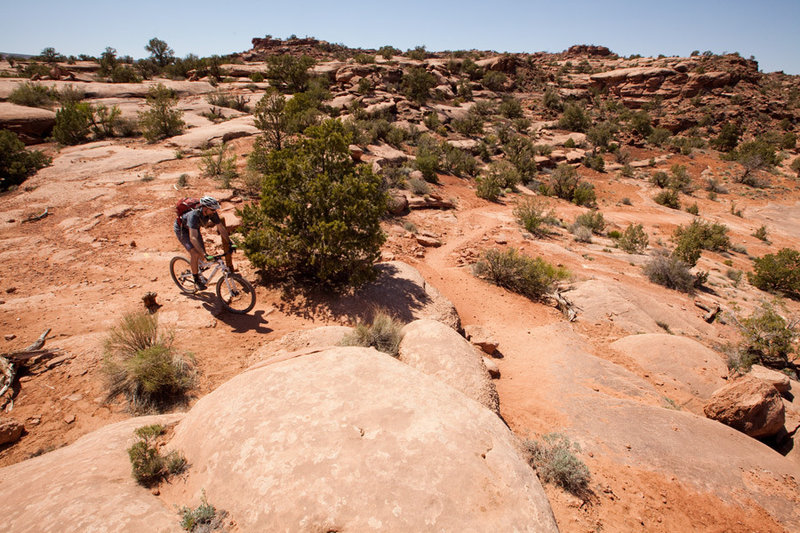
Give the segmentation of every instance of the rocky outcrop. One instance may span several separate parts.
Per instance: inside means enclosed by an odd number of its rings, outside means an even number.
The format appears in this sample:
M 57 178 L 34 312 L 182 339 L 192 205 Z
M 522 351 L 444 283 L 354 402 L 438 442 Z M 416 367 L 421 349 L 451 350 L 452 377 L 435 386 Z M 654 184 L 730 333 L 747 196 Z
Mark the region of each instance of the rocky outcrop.
M 718 421 L 755 438 L 762 438 L 771 436 L 776 434 L 783 428 L 785 420 L 785 409 L 780 395 L 774 386 L 756 378 L 747 376 L 729 384 L 715 392 L 704 408 L 707 417 Z
M 680 97 L 687 98 L 694 96 L 703 90 L 708 90 L 730 86 L 738 82 L 739 78 L 726 71 L 718 71 L 703 73 L 688 73 L 667 67 L 630 67 L 592 74 L 590 78 L 592 85 L 601 90 L 608 90 L 611 94 L 623 98 L 659 97 L 667 99 Z
M 168 424 L 176 422 L 184 416 L 179 414 L 135 418 L 105 427 L 83 437 L 71 445 L 31 459 L 0 469 L 0 500 L 3 511 L 2 526 L 4 531 L 15 532 L 111 531 L 136 533 L 141 531 L 168 532 L 181 531 L 176 514 L 149 491 L 136 483 L 131 474 L 131 466 L 126 450 L 133 442 L 133 433 L 136 428 L 151 424 Z
M 17 134 L 25 144 L 34 144 L 44 142 L 45 137 L 49 135 L 55 123 L 55 113 L 49 110 L 38 108 L 17 105 L 7 102 L 0 102 L 0 129 L 7 129 Z
M 170 445 L 182 450 L 191 465 L 181 500 L 196 501 L 204 488 L 208 501 L 228 511 L 242 531 L 460 531 L 558 531 L 549 506 L 536 476 L 517 451 L 514 437 L 498 417 L 461 393 L 387 355 L 368 348 L 342 347 L 269 365 L 243 373 L 200 400 L 176 429 Z
M 403 338 L 400 344 L 398 359 L 426 374 L 430 375 L 451 386 L 493 411 L 499 414 L 499 401 L 497 393 L 480 355 L 472 345 L 451 328 L 435 320 L 417 320 L 403 327 Z

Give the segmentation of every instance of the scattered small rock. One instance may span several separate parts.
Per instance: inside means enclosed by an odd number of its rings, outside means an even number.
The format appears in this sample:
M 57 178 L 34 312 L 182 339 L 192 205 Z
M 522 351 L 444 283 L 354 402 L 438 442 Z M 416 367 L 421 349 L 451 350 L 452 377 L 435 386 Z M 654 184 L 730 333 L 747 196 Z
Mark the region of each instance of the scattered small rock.
M 14 419 L 8 418 L 4 419 L 0 419 L 0 445 L 18 442 L 21 437 L 24 427 L 24 426 Z
M 489 355 L 491 355 L 495 353 L 499 344 L 499 342 L 491 336 L 489 332 L 485 330 L 482 326 L 476 325 L 469 325 L 464 327 L 465 335 L 470 342 L 480 348 Z
M 500 375 L 500 370 L 497 364 L 491 359 L 483 356 L 483 362 L 489 374 L 492 379 L 499 379 L 501 374 Z
M 79 393 L 74 393 L 70 395 L 65 398 L 70 401 L 75 402 L 79 401 L 83 399 L 83 395 Z
M 69 425 L 70 424 L 74 423 L 76 419 L 76 416 L 73 414 L 69 414 L 64 417 L 64 423 Z
M 4 337 L 6 341 L 10 341 L 16 338 L 16 335 L 14 334 L 6 334 Z
M 5 292 L 8 294 L 12 294 L 16 292 L 17 288 L 12 286 L 5 289 Z

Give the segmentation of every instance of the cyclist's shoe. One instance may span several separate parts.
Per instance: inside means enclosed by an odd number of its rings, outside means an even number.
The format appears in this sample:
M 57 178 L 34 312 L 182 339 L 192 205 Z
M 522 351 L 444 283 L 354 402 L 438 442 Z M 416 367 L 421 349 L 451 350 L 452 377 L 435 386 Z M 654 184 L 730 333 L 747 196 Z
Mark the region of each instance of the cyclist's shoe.
M 207 287 L 207 282 L 203 277 L 202 275 L 198 274 L 193 274 L 194 282 L 196 286 L 199 290 L 205 290 Z

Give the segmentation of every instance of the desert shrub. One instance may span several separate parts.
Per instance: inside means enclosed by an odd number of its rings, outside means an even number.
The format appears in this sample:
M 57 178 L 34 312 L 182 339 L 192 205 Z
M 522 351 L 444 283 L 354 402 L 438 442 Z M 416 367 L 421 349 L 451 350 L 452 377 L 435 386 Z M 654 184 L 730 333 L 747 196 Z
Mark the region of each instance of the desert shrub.
M 513 189 L 520 181 L 520 175 L 516 168 L 510 163 L 503 160 L 491 162 L 484 170 L 481 176 L 477 180 L 476 193 L 479 197 L 494 201 L 501 195 L 505 189 Z
M 145 45 L 145 50 L 151 53 L 150 57 L 161 69 L 174 61 L 174 50 L 164 41 L 155 37 L 150 39 L 147 45 Z
M 409 178 L 409 188 L 413 194 L 419 196 L 423 196 L 428 194 L 431 192 L 431 188 L 428 182 L 423 179 L 413 178 Z
M 271 86 L 275 87 L 283 92 L 293 93 L 305 91 L 308 85 L 310 77 L 308 71 L 310 67 L 314 65 L 314 59 L 305 55 L 300 57 L 296 57 L 288 54 L 281 54 L 267 57 L 267 66 L 266 77 L 270 82 Z
M 415 66 L 410 68 L 403 74 L 402 81 L 403 91 L 409 99 L 421 104 L 426 102 L 430 95 L 430 90 L 436 86 L 436 79 L 434 75 L 426 71 L 425 67 Z
M 649 179 L 650 183 L 658 187 L 663 189 L 668 187 L 670 182 L 669 176 L 666 172 L 660 171 L 656 171 L 651 175 Z
M 643 253 L 646 249 L 649 243 L 648 237 L 641 224 L 631 224 L 622 233 L 618 240 L 618 244 L 619 248 L 628 253 Z
M 673 237 L 676 247 L 672 254 L 691 266 L 695 266 L 703 250 L 720 252 L 728 250 L 731 246 L 730 239 L 727 234 L 728 228 L 723 224 L 711 223 L 695 220 L 686 226 L 680 226 L 676 228 Z
M 543 436 L 541 441 L 525 440 L 523 444 L 529 464 L 536 469 L 537 475 L 546 483 L 553 483 L 574 494 L 579 495 L 587 490 L 591 476 L 588 468 L 583 461 L 576 456 L 581 450 L 577 443 L 572 443 L 566 436 L 556 433 L 551 433 Z
M 476 195 L 481 198 L 491 201 L 496 201 L 503 193 L 503 189 L 500 178 L 495 172 L 487 172 L 476 178 Z
M 123 394 L 128 401 L 130 409 L 134 412 L 161 411 L 184 399 L 186 392 L 193 386 L 195 374 L 190 358 L 179 353 L 172 345 L 174 336 L 170 331 L 165 332 L 159 328 L 157 316 L 143 311 L 125 315 L 117 326 L 113 327 L 104 343 L 104 354 L 102 370 L 108 380 L 109 399 Z
M 762 290 L 783 292 L 796 298 L 800 295 L 800 252 L 790 248 L 783 248 L 775 254 L 767 254 L 760 258 L 753 259 L 754 265 L 754 271 L 748 274 L 748 278 L 751 284 Z
M 576 219 L 574 224 L 585 227 L 591 231 L 594 234 L 600 235 L 605 228 L 605 221 L 602 213 L 596 210 L 593 210 L 580 214 Z
M 556 89 L 550 87 L 545 90 L 543 97 L 543 104 L 545 108 L 555 111 L 561 111 L 563 107 L 563 103 Z
M 229 157 L 227 156 L 229 145 L 223 142 L 217 146 L 209 149 L 204 152 L 201 159 L 200 168 L 203 175 L 219 180 L 223 188 L 230 188 L 231 180 L 237 176 L 236 165 L 237 155 L 233 154 Z
M 576 242 L 591 243 L 592 241 L 592 233 L 590 229 L 586 227 L 579 224 L 574 224 L 570 227 L 570 231 L 574 236 Z
M 14 88 L 8 97 L 8 101 L 17 105 L 32 107 L 36 107 L 49 109 L 53 105 L 54 96 L 53 91 L 46 86 L 31 82 L 25 82 Z
M 3 128 L 0 132 L 0 191 L 4 191 L 23 182 L 27 178 L 40 169 L 49 165 L 52 160 L 40 151 L 36 150 L 28 151 L 23 143 L 16 134 Z
M 382 180 L 365 165 L 358 166 L 353 162 L 348 147 L 353 140 L 339 120 L 328 119 L 320 125 L 307 128 L 303 137 L 279 150 L 269 151 L 264 160 L 261 199 L 260 204 L 245 206 L 241 213 L 244 251 L 252 263 L 273 279 L 302 279 L 325 285 L 358 285 L 374 276 L 373 264 L 380 255 L 380 247 L 385 239 L 380 227 L 380 218 L 386 210 L 387 195 L 382 186 Z
M 141 83 L 142 79 L 135 69 L 130 66 L 121 64 L 114 67 L 110 74 L 109 78 L 112 83 Z
M 478 135 L 483 133 L 483 123 L 484 121 L 481 115 L 473 110 L 470 110 L 464 117 L 453 119 L 451 125 L 455 131 L 463 135 L 470 136 Z
M 425 45 L 419 45 L 412 49 L 408 49 L 406 53 L 407 57 L 414 60 L 423 61 L 427 58 L 427 53 Z
M 723 194 L 727 194 L 728 190 L 717 180 L 713 178 L 707 178 L 706 183 L 706 190 L 714 193 Z
M 482 85 L 483 85 L 488 89 L 492 91 L 501 91 L 508 78 L 504 73 L 496 71 L 490 70 L 486 72 L 481 80 Z
M 695 284 L 695 276 L 690 272 L 687 264 L 676 257 L 663 252 L 658 252 L 644 265 L 643 269 L 645 274 L 651 282 L 676 290 L 690 294 L 694 292 Z
M 181 518 L 181 528 L 192 533 L 209 533 L 215 531 L 223 531 L 224 521 L 228 513 L 226 511 L 218 510 L 207 501 L 204 489 L 202 492 L 200 505 L 194 509 L 184 506 L 179 511 Z
M 795 150 L 797 143 L 797 135 L 793 132 L 786 132 L 781 136 L 779 144 L 780 149 L 787 150 Z
M 655 127 L 652 131 L 648 137 L 647 140 L 649 143 L 659 147 L 667 143 L 671 136 L 671 132 L 665 128 Z
M 513 210 L 513 214 L 517 221 L 525 230 L 538 237 L 542 237 L 546 236 L 550 233 L 545 226 L 559 223 L 554 213 L 543 201 L 536 198 L 526 198 L 518 203 Z
M 56 119 L 52 134 L 54 140 L 60 144 L 69 145 L 74 145 L 79 144 L 85 141 L 89 135 L 93 117 L 91 105 L 85 103 L 72 103 L 64 106 L 56 112 Z
M 214 106 L 229 108 L 244 112 L 250 112 L 247 104 L 248 100 L 242 95 L 234 95 L 226 94 L 220 91 L 205 96 L 208 103 Z
M 562 115 L 558 122 L 558 128 L 576 132 L 586 132 L 591 125 L 591 120 L 588 116 L 583 108 L 577 104 L 573 103 L 568 103 L 564 106 L 564 110 Z
M 733 122 L 726 122 L 722 127 L 718 136 L 711 140 L 710 145 L 720 151 L 729 152 L 735 149 L 739 142 L 741 134 L 741 129 L 739 125 Z
M 674 209 L 680 209 L 680 203 L 677 190 L 665 189 L 658 193 L 653 199 L 657 203 L 666 207 Z
M 735 181 L 751 186 L 760 186 L 760 183 L 751 176 L 751 172 L 761 169 L 768 168 L 776 165 L 779 161 L 774 146 L 763 140 L 756 140 L 743 143 L 730 153 L 732 159 L 740 163 L 745 169 L 744 173 L 736 178 Z
M 691 214 L 695 216 L 699 216 L 699 207 L 697 203 L 696 202 L 691 205 L 687 207 L 686 206 L 686 211 Z
M 281 150 L 284 139 L 289 133 L 289 122 L 288 117 L 285 112 L 286 102 L 285 97 L 276 90 L 272 89 L 267 91 L 263 97 L 257 102 L 254 112 L 254 125 L 264 133 L 263 141 L 271 148 Z
M 470 176 L 474 176 L 477 171 L 477 163 L 475 159 L 469 152 L 453 146 L 445 142 L 442 144 L 443 160 L 442 166 L 445 171 L 459 177 Z
M 522 183 L 527 183 L 531 181 L 535 178 L 537 170 L 536 160 L 535 162 L 536 151 L 531 141 L 526 137 L 517 134 L 504 144 L 502 148 L 506 159 L 515 166 L 520 175 L 520 179 Z
M 607 149 L 614 136 L 618 129 L 615 123 L 608 121 L 604 121 L 589 128 L 586 133 L 588 141 L 597 148 Z
M 587 153 L 582 161 L 585 166 L 599 172 L 603 172 L 605 167 L 605 162 L 602 156 L 598 154 Z
M 510 119 L 521 118 L 523 115 L 523 109 L 519 101 L 513 97 L 508 97 L 503 99 L 498 108 L 498 112 L 503 116 Z
M 121 111 L 117 105 L 113 105 L 109 107 L 104 104 L 91 107 L 92 115 L 92 124 L 90 129 L 96 139 L 102 139 L 119 135 L 125 134 L 125 124 L 121 117 Z
M 756 238 L 760 240 L 769 243 L 768 236 L 768 231 L 766 226 L 762 225 L 754 231 L 752 235 Z
M 765 366 L 781 369 L 789 367 L 796 370 L 797 366 L 789 357 L 796 352 L 795 342 L 797 335 L 794 322 L 790 323 L 779 314 L 774 306 L 764 301 L 760 308 L 755 310 L 751 316 L 740 321 L 739 326 L 742 336 L 742 341 L 739 347 L 740 352 L 747 354 L 751 359 Z
M 147 99 L 149 110 L 139 113 L 139 122 L 144 136 L 150 143 L 158 140 L 180 134 L 185 124 L 182 118 L 182 111 L 175 109 L 178 100 L 175 92 L 161 84 L 149 88 Z
M 543 299 L 558 281 L 566 278 L 570 275 L 566 270 L 555 266 L 538 257 L 531 258 L 520 253 L 511 247 L 503 251 L 493 249 L 487 250 L 473 268 L 474 274 L 494 284 L 535 300 Z
M 646 138 L 651 135 L 653 130 L 651 118 L 647 112 L 643 110 L 635 112 L 631 115 L 629 123 L 631 130 Z
M 137 482 L 145 486 L 152 486 L 167 476 L 177 474 L 185 470 L 187 465 L 185 457 L 179 452 L 174 450 L 163 456 L 157 447 L 157 439 L 166 431 L 163 426 L 155 424 L 138 428 L 134 433 L 138 439 L 127 451 L 132 467 L 132 475 Z
M 693 189 L 692 183 L 686 167 L 683 165 L 675 164 L 671 166 L 670 173 L 671 173 L 668 184 L 669 187 L 687 194 L 691 193 Z
M 553 195 L 559 198 L 572 201 L 580 181 L 578 174 L 574 167 L 567 164 L 561 163 L 551 175 L 550 184 L 550 189 Z
M 416 152 L 415 167 L 422 172 L 424 180 L 434 183 L 438 182 L 437 171 L 441 170 L 440 162 L 442 157 L 441 146 L 434 137 L 428 135 L 424 135 L 419 138 Z
M 389 60 L 395 55 L 401 53 L 400 50 L 388 45 L 385 45 L 378 49 L 378 54 L 382 56 L 385 60 Z
M 341 345 L 346 346 L 356 346 L 373 347 L 377 350 L 396 357 L 398 353 L 400 343 L 402 339 L 402 329 L 404 324 L 385 312 L 378 310 L 373 318 L 372 323 L 368 325 L 360 322 L 356 325 L 352 333 L 345 336 L 341 341 Z

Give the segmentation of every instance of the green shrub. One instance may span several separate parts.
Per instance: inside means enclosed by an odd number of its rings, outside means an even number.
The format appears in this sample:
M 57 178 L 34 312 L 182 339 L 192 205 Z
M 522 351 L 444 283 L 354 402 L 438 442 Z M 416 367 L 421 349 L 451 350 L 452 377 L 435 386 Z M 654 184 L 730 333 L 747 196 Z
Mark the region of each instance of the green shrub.
M 556 433 L 551 433 L 543 436 L 541 442 L 533 440 L 524 440 L 523 446 L 528 456 L 528 462 L 534 468 L 542 481 L 555 484 L 575 495 L 582 495 L 587 491 L 590 479 L 590 471 L 583 461 L 576 456 L 581 450 L 577 443 L 572 443 L 566 436 Z
M 224 142 L 217 146 L 205 151 L 202 156 L 200 165 L 200 169 L 203 175 L 219 180 L 223 188 L 230 188 L 231 184 L 231 180 L 237 176 L 236 165 L 237 156 L 234 154 L 227 158 L 227 154 L 229 146 Z
M 744 173 L 736 178 L 735 181 L 751 186 L 760 186 L 759 182 L 751 177 L 751 172 L 761 169 L 773 167 L 779 162 L 774 146 L 767 142 L 762 140 L 755 140 L 750 142 L 744 143 L 730 153 L 732 159 L 740 163 L 745 169 Z
M 665 189 L 660 192 L 653 198 L 655 202 L 666 207 L 674 209 L 680 209 L 680 203 L 677 190 Z
M 305 91 L 308 85 L 310 77 L 308 71 L 315 63 L 314 59 L 306 55 L 298 57 L 287 54 L 268 56 L 266 77 L 272 86 L 283 92 L 293 93 Z
M 189 358 L 178 353 L 172 344 L 174 335 L 170 332 L 164 332 L 159 329 L 157 316 L 144 312 L 126 314 L 120 323 L 111 330 L 104 345 L 103 371 L 108 381 L 109 399 L 123 394 L 128 401 L 130 409 L 134 412 L 161 411 L 185 399 L 185 394 L 193 386 L 195 374 Z
M 418 141 L 416 152 L 415 167 L 422 172 L 424 180 L 433 183 L 438 183 L 437 171 L 441 171 L 440 161 L 442 157 L 441 145 L 437 142 L 435 138 L 429 135 L 422 135 Z
M 254 83 L 259 83 L 263 82 L 265 78 L 264 77 L 263 73 L 259 72 L 254 72 L 249 75 L 249 79 Z
M 691 214 L 695 216 L 699 216 L 699 207 L 697 203 L 696 202 L 686 208 L 686 211 Z
M 543 103 L 544 107 L 553 111 L 561 111 L 563 108 L 563 103 L 559 94 L 557 90 L 551 87 L 550 87 L 545 90 L 543 97 Z
M 44 108 L 48 109 L 52 107 L 54 99 L 53 91 L 46 86 L 31 82 L 26 82 L 15 87 L 8 97 L 8 101 L 17 105 L 32 107 Z
M 212 106 L 216 106 L 234 109 L 243 112 L 249 112 L 249 108 L 247 104 L 248 100 L 244 95 L 234 95 L 226 94 L 220 91 L 206 95 L 206 99 Z
M 559 119 L 558 126 L 559 128 L 577 132 L 586 132 L 591 125 L 591 121 L 583 108 L 577 104 L 567 103 L 564 107 L 563 116 Z
M 516 135 L 504 144 L 502 148 L 506 159 L 515 166 L 520 176 L 521 183 L 528 183 L 536 177 L 537 169 L 537 165 L 535 160 L 536 152 L 535 148 L 529 139 L 520 135 Z
M 660 171 L 656 171 L 651 175 L 649 179 L 650 183 L 658 187 L 663 189 L 668 187 L 670 182 L 669 176 L 666 172 Z
M 795 150 L 797 143 L 797 137 L 795 133 L 791 132 L 785 132 L 781 137 L 779 145 L 780 149 L 787 150 Z
M 64 106 L 56 112 L 56 117 L 52 135 L 54 140 L 60 144 L 69 145 L 74 145 L 85 142 L 90 132 L 90 128 L 92 123 L 92 110 L 89 104 L 85 103 L 71 103 Z
M 643 110 L 632 113 L 630 120 L 630 128 L 635 132 L 646 138 L 650 136 L 653 131 L 651 118 L 647 112 Z
M 597 148 L 607 149 L 614 136 L 618 129 L 616 124 L 610 121 L 604 121 L 589 128 L 586 134 L 589 142 Z
M 571 201 L 577 205 L 591 206 L 595 203 L 596 199 L 594 188 L 591 184 L 581 181 L 575 168 L 562 162 L 555 170 L 551 176 L 548 192 L 562 199 Z
M 373 347 L 377 350 L 396 357 L 398 353 L 400 343 L 402 339 L 402 331 L 404 324 L 395 319 L 390 315 L 382 311 L 376 312 L 370 325 L 359 323 L 355 326 L 354 331 L 343 338 L 340 344 L 344 346 L 356 346 Z
M 396 55 L 402 52 L 400 50 L 388 45 L 385 45 L 378 49 L 378 54 L 382 56 L 387 61 L 391 59 L 395 55 Z
M 756 238 L 769 244 L 767 226 L 763 225 L 754 231 L 752 235 Z
M 177 98 L 175 92 L 159 83 L 149 89 L 147 99 L 149 110 L 139 113 L 139 122 L 144 136 L 149 142 L 153 142 L 182 133 L 185 124 L 182 118 L 182 111 L 175 109 Z
M 519 101 L 513 97 L 505 97 L 498 108 L 498 112 L 503 116 L 510 119 L 514 119 L 523 117 L 523 109 Z
M 667 143 L 671 136 L 671 132 L 665 128 L 656 127 L 651 132 L 647 139 L 649 143 L 660 147 Z
M 469 152 L 453 146 L 445 142 L 442 144 L 443 158 L 443 169 L 447 172 L 459 177 L 470 176 L 474 176 L 477 171 L 477 163 L 475 159 Z
M 504 85 L 508 78 L 504 73 L 496 71 L 490 70 L 484 74 L 481 82 L 486 88 L 492 91 L 499 91 L 503 90 Z
M 649 262 L 644 265 L 643 269 L 645 274 L 651 282 L 676 290 L 690 294 L 694 292 L 695 284 L 695 277 L 689 270 L 688 265 L 673 255 L 662 252 L 653 255 Z
M 285 112 L 286 105 L 286 101 L 285 97 L 274 89 L 267 91 L 255 106 L 254 115 L 254 125 L 264 133 L 264 141 L 269 148 L 281 150 L 285 137 L 289 134 L 290 130 L 289 118 Z M 255 158 L 260 157 L 256 154 Z
M 477 180 L 476 194 L 480 197 L 494 202 L 499 196 L 503 194 L 504 189 L 513 189 L 520 181 L 520 175 L 516 168 L 510 163 L 503 160 L 491 162 L 484 170 L 481 176 Z
M 470 136 L 478 135 L 483 133 L 483 119 L 480 114 L 471 109 L 464 117 L 454 119 L 451 123 L 452 126 L 455 131 L 463 135 Z
M 645 251 L 649 243 L 649 239 L 641 224 L 630 224 L 624 231 L 618 240 L 618 244 L 619 248 L 628 253 L 634 254 L 635 253 L 639 254 Z
M 28 151 L 23 143 L 16 134 L 3 128 L 0 132 L 0 191 L 4 191 L 12 187 L 20 184 L 26 179 L 40 169 L 50 165 L 53 160 L 38 150 Z
M 409 178 L 409 188 L 413 194 L 418 196 L 422 196 L 430 194 L 431 190 L 429 183 L 423 179 L 413 178 Z
M 583 160 L 583 164 L 587 167 L 599 172 L 603 172 L 605 167 L 605 163 L 603 157 L 599 154 L 595 154 L 587 153 Z
M 496 201 L 503 193 L 503 189 L 500 178 L 496 173 L 490 172 L 486 172 L 486 173 L 476 178 L 476 195 L 481 198 L 491 201 Z
M 132 467 L 132 475 L 137 482 L 145 486 L 152 486 L 170 475 L 174 475 L 183 472 L 187 465 L 185 457 L 178 451 L 172 451 L 165 455 L 161 455 L 157 445 L 157 439 L 166 431 L 163 426 L 157 424 L 138 428 L 134 433 L 138 439 L 127 451 Z
M 752 360 L 757 361 L 762 365 L 779 369 L 791 368 L 797 371 L 797 366 L 790 358 L 791 354 L 796 353 L 795 341 L 797 337 L 794 323 L 788 323 L 770 303 L 764 302 L 759 309 L 755 310 L 751 316 L 742 320 L 739 324 L 743 339 L 739 347 L 740 351 L 748 355 Z
M 518 203 L 513 210 L 513 214 L 517 221 L 525 230 L 538 237 L 545 237 L 550 233 L 546 227 L 548 225 L 553 225 L 558 223 L 554 213 L 544 202 L 536 198 L 532 198 L 528 197 Z
M 413 49 L 408 49 L 406 53 L 407 57 L 414 60 L 423 61 L 427 58 L 427 54 L 426 47 L 423 45 L 417 46 Z
M 185 506 L 180 509 L 179 513 L 181 516 L 181 527 L 185 530 L 191 533 L 209 533 L 215 531 L 224 531 L 224 520 L 228 513 L 225 511 L 218 510 L 212 505 L 207 502 L 205 491 L 203 489 L 200 505 L 194 509 Z
M 436 86 L 436 79 L 434 75 L 430 73 L 423 67 L 417 66 L 413 66 L 406 71 L 403 75 L 402 82 L 403 91 L 409 99 L 421 104 L 424 104 L 430 96 L 430 90 Z
M 125 123 L 121 118 L 121 111 L 117 105 L 112 105 L 110 108 L 104 104 L 92 107 L 92 123 L 91 130 L 96 140 L 125 134 Z
M 356 166 L 348 150 L 352 140 L 339 120 L 327 120 L 320 125 L 307 128 L 303 137 L 279 150 L 273 150 L 266 155 L 263 168 L 264 174 L 260 205 L 246 205 L 241 212 L 244 251 L 252 263 L 272 279 L 303 279 L 326 285 L 348 284 L 355 285 L 374 277 L 373 264 L 378 258 L 385 237 L 380 228 L 380 219 L 386 210 L 387 195 L 382 186 L 382 180 L 366 165 Z
M 117 65 L 112 71 L 110 75 L 110 81 L 113 83 L 141 83 L 142 79 L 134 68 L 126 65 Z
M 678 226 L 675 230 L 673 237 L 676 245 L 673 255 L 691 266 L 695 266 L 703 250 L 722 252 L 728 250 L 731 246 L 730 239 L 727 235 L 728 228 L 723 224 L 711 223 L 695 220 L 686 226 Z
M 776 254 L 767 254 L 760 258 L 753 259 L 754 265 L 754 272 L 748 274 L 748 278 L 751 284 L 762 290 L 782 292 L 794 297 L 800 296 L 800 252 L 789 248 L 783 248 Z
M 147 45 L 145 45 L 145 50 L 151 54 L 150 58 L 160 67 L 162 68 L 174 61 L 174 50 L 164 41 L 155 37 L 150 39 Z
M 687 169 L 684 165 L 674 164 L 670 170 L 671 174 L 668 185 L 671 188 L 687 194 L 691 193 L 694 190 L 692 184 L 691 179 L 688 173 Z
M 576 219 L 574 224 L 585 227 L 591 231 L 594 234 L 600 235 L 605 228 L 606 224 L 602 213 L 596 210 L 593 210 L 580 214 Z
M 569 274 L 565 269 L 556 267 L 540 258 L 529 258 L 511 247 L 503 251 L 493 249 L 487 250 L 473 268 L 474 274 L 494 284 L 535 300 L 541 300 L 548 294 L 559 280 L 568 278 Z
M 732 122 L 726 122 L 722 127 L 719 135 L 711 141 L 711 145 L 719 151 L 729 152 L 735 149 L 739 142 L 739 139 L 741 135 L 741 130 L 739 124 Z

